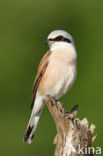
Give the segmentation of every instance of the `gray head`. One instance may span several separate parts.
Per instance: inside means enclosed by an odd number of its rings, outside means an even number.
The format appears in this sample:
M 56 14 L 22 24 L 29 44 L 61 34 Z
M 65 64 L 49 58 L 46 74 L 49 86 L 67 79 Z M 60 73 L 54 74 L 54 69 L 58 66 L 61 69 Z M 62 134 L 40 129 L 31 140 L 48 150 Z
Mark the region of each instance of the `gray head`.
M 58 42 L 65 42 L 71 44 L 73 44 L 73 39 L 71 35 L 70 34 L 63 30 L 57 30 L 53 31 L 49 34 L 47 40 L 43 43 L 50 45 L 50 47 L 53 43 Z

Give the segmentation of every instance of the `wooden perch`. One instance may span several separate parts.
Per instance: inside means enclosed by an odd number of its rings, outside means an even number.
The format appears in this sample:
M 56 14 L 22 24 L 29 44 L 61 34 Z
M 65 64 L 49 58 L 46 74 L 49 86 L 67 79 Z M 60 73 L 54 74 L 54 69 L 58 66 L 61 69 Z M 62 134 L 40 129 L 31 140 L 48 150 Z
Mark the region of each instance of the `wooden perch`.
M 60 102 L 57 101 L 49 96 L 48 97 L 46 101 L 46 104 L 55 122 L 57 131 L 57 134 L 54 140 L 54 144 L 56 144 L 56 148 L 55 151 L 54 156 L 91 156 L 94 154 L 90 152 L 92 151 L 91 150 L 92 142 L 93 142 L 95 138 L 93 135 L 94 129 L 95 129 L 95 125 L 92 124 L 89 129 L 87 118 L 82 119 L 84 120 L 79 120 L 76 116 L 78 109 L 78 105 L 74 106 L 70 112 L 66 112 L 62 106 Z

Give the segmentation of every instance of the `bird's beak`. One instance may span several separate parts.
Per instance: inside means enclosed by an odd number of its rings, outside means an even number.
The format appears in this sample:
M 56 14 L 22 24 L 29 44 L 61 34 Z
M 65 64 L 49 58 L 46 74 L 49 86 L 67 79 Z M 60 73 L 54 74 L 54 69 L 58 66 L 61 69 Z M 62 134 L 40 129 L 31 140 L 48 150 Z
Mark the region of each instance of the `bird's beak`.
M 44 40 L 44 44 L 47 45 L 48 45 L 49 41 L 48 38 L 45 42 Z

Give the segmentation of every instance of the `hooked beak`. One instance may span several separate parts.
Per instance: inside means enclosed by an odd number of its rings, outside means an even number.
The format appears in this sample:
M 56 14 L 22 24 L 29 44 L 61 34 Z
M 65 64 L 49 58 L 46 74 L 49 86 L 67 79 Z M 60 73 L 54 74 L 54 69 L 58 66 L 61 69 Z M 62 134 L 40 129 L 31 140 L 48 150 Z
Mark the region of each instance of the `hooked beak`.
M 44 40 L 44 44 L 47 45 L 49 44 L 49 40 L 48 38 L 45 42 Z

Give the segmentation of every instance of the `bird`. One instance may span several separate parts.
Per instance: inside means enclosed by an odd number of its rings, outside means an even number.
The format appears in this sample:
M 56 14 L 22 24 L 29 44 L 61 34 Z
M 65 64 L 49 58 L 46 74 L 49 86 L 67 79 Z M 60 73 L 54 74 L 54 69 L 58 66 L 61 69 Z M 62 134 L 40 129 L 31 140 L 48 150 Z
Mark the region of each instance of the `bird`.
M 67 32 L 63 30 L 54 30 L 48 35 L 47 40 L 43 43 L 49 46 L 49 49 L 43 57 L 40 62 L 38 69 L 37 75 L 34 82 L 33 87 L 32 94 L 32 98 L 31 107 L 32 111 L 31 115 L 24 137 L 23 141 L 28 143 L 31 144 L 37 127 L 38 122 L 40 118 L 41 113 L 45 104 L 45 102 L 44 102 L 48 95 L 52 97 L 57 100 L 65 94 L 72 86 L 73 85 L 76 78 L 77 72 L 77 55 L 74 43 L 74 41 L 71 35 Z

